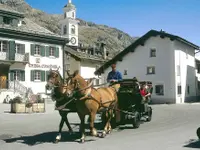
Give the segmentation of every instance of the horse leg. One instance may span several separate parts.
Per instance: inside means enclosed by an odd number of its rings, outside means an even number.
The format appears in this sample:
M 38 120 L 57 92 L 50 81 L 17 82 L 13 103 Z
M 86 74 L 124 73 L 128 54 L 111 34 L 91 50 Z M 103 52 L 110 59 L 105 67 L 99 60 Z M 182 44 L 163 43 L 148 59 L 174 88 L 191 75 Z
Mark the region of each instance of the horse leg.
M 96 113 L 92 112 L 90 114 L 90 131 L 92 136 L 97 136 L 97 131 L 94 127 L 94 123 L 96 115 Z
M 67 118 L 68 113 L 69 112 L 67 112 L 64 118 L 65 123 L 67 126 L 69 130 L 69 133 L 72 134 L 73 132 L 73 131 L 68 120 L 68 116 Z
M 85 115 L 83 115 L 79 113 L 78 114 L 81 121 L 80 128 L 81 138 L 80 139 L 80 143 L 84 143 L 85 141 Z
M 111 119 L 112 116 L 110 115 L 112 115 L 111 110 L 108 110 L 106 113 L 106 123 L 103 131 L 101 137 L 103 138 L 107 135 L 105 134 L 109 134 L 111 131 L 111 127 L 110 123 Z
M 110 122 L 113 116 L 113 110 L 109 110 L 108 115 L 109 113 L 108 118 L 108 123 L 107 130 L 107 134 L 110 134 L 112 130 L 111 123 Z
M 56 137 L 55 143 L 58 143 L 61 139 L 61 134 L 64 123 L 64 120 L 61 116 L 61 119 L 59 127 L 59 132 L 57 136 Z

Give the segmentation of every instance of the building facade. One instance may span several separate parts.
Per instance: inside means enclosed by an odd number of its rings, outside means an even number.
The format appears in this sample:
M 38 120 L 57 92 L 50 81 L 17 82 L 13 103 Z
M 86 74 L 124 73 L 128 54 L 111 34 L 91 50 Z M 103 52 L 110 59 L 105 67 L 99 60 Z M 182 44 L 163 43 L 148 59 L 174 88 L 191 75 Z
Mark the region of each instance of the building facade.
M 5 10 L 4 6 L 0 4 L 0 86 L 1 92 L 0 101 L 2 102 L 5 96 L 2 92 L 2 90 L 7 89 L 6 91 L 11 90 L 15 90 L 15 92 L 22 94 L 26 93 L 27 89 L 31 89 L 34 94 L 41 93 L 45 93 L 45 88 L 48 72 L 50 68 L 55 69 L 59 69 L 61 74 L 63 75 L 63 49 L 68 39 L 54 34 L 46 29 L 41 27 L 28 19 L 24 17 L 24 15 L 10 9 Z
M 111 70 L 110 66 L 113 62 L 117 62 L 117 69 L 123 74 L 123 78 L 130 78 L 137 77 L 141 81 L 152 81 L 154 90 L 153 89 L 152 99 L 154 103 L 182 103 L 196 99 L 197 93 L 196 67 L 195 58 L 195 50 L 200 48 L 198 46 L 180 37 L 161 31 L 162 32 L 151 30 L 128 47 L 116 56 L 111 60 L 107 62 L 96 71 L 95 74 L 101 74 L 106 82 L 107 73 Z

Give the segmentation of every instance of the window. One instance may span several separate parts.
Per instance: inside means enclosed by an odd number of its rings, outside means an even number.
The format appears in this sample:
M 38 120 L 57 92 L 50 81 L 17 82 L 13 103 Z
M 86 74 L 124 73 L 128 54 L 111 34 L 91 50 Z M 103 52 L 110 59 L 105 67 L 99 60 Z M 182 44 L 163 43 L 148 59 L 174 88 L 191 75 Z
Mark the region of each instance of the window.
M 76 26 L 72 25 L 71 30 L 71 34 L 75 34 L 75 27 Z
M 41 78 L 41 72 L 39 71 L 35 71 L 34 74 L 34 80 L 37 80 L 35 81 L 39 80 L 40 82 Z
M 127 70 L 124 70 L 124 75 L 127 75 Z
M 151 66 L 153 67 L 147 67 L 147 74 L 155 74 L 155 67 Z
M 16 80 L 20 81 L 21 76 L 20 71 L 14 71 L 14 80 Z
M 66 18 L 67 14 L 66 16 L 66 11 L 64 14 L 64 18 Z
M 65 25 L 63 29 L 63 34 L 66 35 L 67 33 L 67 26 Z
M 200 91 L 200 81 L 198 81 L 198 88 Z
M 156 95 L 164 95 L 164 86 L 162 85 L 155 85 L 155 91 Z
M 66 70 L 70 70 L 70 64 L 66 64 Z
M 40 49 L 39 45 L 35 45 L 34 55 L 40 55 Z
M 99 85 L 100 83 L 99 79 L 96 79 L 96 85 Z
M 25 45 L 21 44 L 16 44 L 15 47 L 16 53 L 21 54 L 25 54 Z
M 156 49 L 155 48 L 151 48 L 150 51 L 150 57 L 156 57 Z
M 180 65 L 177 65 L 177 76 L 180 76 Z
M 179 96 L 182 92 L 181 84 L 180 86 L 179 84 L 177 88 L 178 90 L 178 94 Z
M 190 86 L 188 84 L 187 89 L 187 93 L 190 94 Z
M 3 52 L 7 52 L 8 50 L 8 41 L 0 41 L 0 51 Z
M 12 19 L 8 17 L 3 17 L 3 23 L 8 25 L 12 23 Z
M 72 12 L 72 18 L 75 18 L 75 12 Z
M 20 81 L 25 81 L 25 71 L 23 70 L 10 70 L 10 80 L 13 81 L 15 80 Z
M 200 73 L 200 64 L 197 64 L 197 73 Z
M 49 52 L 49 56 L 55 56 L 55 47 L 50 47 Z

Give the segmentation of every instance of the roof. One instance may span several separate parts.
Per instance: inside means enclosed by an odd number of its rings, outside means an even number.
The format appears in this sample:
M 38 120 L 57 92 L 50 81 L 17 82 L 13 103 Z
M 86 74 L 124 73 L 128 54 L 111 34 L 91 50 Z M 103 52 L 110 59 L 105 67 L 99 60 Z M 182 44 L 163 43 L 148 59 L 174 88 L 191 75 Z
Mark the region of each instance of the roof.
M 17 15 L 23 17 L 24 15 L 24 14 L 17 11 L 13 9 L 9 6 L 8 5 L 0 4 L 0 12 L 13 13 L 11 14 Z
M 4 14 L 4 12 L 11 13 L 8 15 L 16 16 L 16 14 L 20 15 L 22 16 L 18 19 L 22 20 L 22 24 L 19 26 L 15 26 L 0 24 L 0 30 L 10 31 L 11 32 L 15 32 L 23 34 L 28 34 L 34 36 L 46 36 L 54 38 L 61 39 L 66 38 L 64 37 L 56 34 L 43 27 L 42 27 L 29 19 L 24 17 L 23 14 L 14 10 L 10 7 L 9 6 L 0 4 L 0 14 L 2 10 Z
M 196 49 L 200 49 L 200 47 L 176 35 L 171 34 L 161 31 L 151 30 L 144 35 L 138 39 L 133 43 L 129 46 L 119 53 L 112 59 L 104 64 L 98 69 L 95 71 L 95 75 L 103 73 L 105 69 L 106 69 L 113 63 L 118 62 L 116 61 L 121 61 L 124 56 L 130 52 L 134 52 L 137 46 L 142 45 L 144 45 L 145 41 L 149 39 L 149 38 L 153 36 L 158 36 L 159 34 L 161 38 L 167 37 L 171 39 L 169 40 L 177 40 L 181 42 L 191 46 L 195 48 Z
M 92 60 L 90 61 L 94 60 L 93 61 L 105 62 L 107 60 L 101 59 L 103 58 L 98 56 L 92 55 L 90 55 L 86 53 L 76 51 L 75 49 L 69 46 L 65 46 L 64 49 L 64 51 L 69 53 L 73 56 L 80 60 Z M 77 47 L 76 48 L 77 50 Z

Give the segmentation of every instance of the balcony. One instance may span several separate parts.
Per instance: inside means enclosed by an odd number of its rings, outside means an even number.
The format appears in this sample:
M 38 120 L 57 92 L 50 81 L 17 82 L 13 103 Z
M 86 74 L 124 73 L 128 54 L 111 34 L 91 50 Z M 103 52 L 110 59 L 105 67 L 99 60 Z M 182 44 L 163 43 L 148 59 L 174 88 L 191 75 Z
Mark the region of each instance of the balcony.
M 21 54 L 15 53 L 13 58 L 13 55 L 12 58 L 9 54 L 9 52 L 0 52 L 0 61 L 8 62 L 13 63 L 17 62 L 18 63 L 28 63 L 29 61 L 29 53 Z

